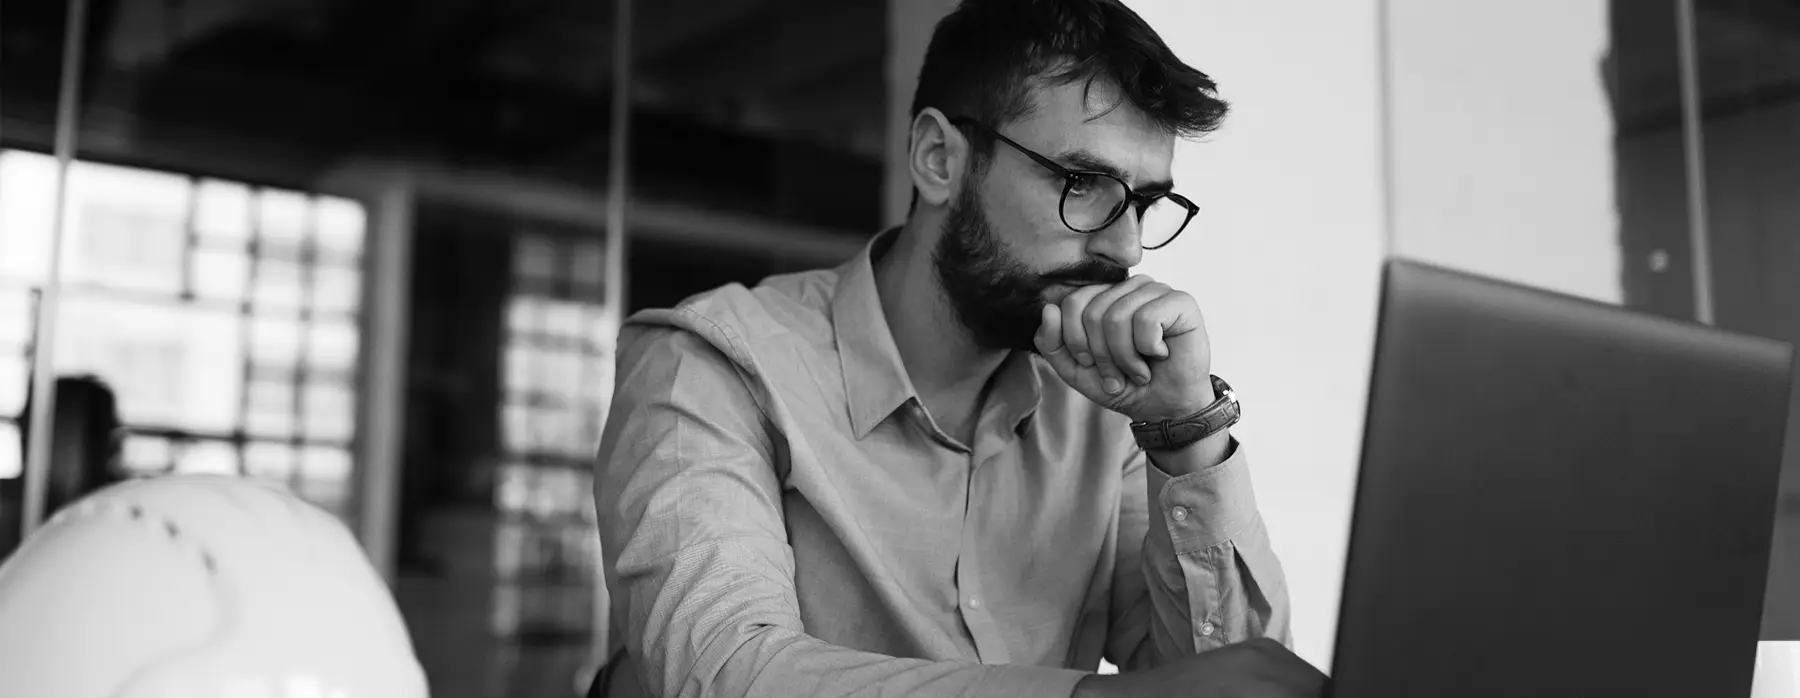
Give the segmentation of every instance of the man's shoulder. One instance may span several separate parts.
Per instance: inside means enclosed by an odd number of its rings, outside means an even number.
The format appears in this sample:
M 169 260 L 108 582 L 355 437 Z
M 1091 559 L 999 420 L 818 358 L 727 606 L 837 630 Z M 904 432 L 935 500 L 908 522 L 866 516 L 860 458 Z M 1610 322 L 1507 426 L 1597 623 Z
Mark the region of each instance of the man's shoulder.
M 626 320 L 621 330 L 621 352 L 669 350 L 678 345 L 675 335 L 694 334 L 741 366 L 748 366 L 759 347 L 775 342 L 809 345 L 831 342 L 831 299 L 837 285 L 837 270 L 823 269 L 769 276 L 752 288 L 735 282 L 690 296 L 672 307 L 639 311 Z

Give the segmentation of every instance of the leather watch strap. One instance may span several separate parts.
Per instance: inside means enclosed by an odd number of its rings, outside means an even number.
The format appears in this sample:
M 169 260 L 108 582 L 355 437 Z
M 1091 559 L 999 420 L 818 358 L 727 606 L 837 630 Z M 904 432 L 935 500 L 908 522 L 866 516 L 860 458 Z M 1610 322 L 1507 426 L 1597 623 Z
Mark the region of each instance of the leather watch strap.
M 1169 451 L 1178 450 L 1226 429 L 1235 424 L 1241 419 L 1241 407 L 1231 387 L 1222 379 L 1215 375 L 1210 377 L 1217 397 L 1214 403 L 1199 411 L 1185 417 L 1154 422 L 1131 422 L 1131 428 L 1139 446 L 1150 451 Z

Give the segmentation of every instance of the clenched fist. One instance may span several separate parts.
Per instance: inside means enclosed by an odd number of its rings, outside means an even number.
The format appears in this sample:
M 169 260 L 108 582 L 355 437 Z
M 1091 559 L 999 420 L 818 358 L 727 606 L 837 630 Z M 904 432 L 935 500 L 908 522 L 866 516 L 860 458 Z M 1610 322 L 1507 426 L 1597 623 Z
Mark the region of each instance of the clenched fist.
M 1206 407 L 1217 400 L 1210 381 L 1211 350 L 1201 311 L 1194 297 L 1140 274 L 1117 284 L 1099 284 L 1076 287 L 1057 303 L 1045 304 L 1034 344 L 1066 384 L 1094 402 L 1139 422 L 1184 417 Z

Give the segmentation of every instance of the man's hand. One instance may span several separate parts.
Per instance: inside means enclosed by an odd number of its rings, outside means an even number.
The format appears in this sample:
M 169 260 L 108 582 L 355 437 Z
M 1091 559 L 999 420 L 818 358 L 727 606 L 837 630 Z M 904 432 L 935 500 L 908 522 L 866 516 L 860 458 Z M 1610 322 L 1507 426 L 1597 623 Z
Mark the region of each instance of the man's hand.
M 1217 400 L 1210 381 L 1211 346 L 1196 299 L 1141 274 L 1116 285 L 1092 285 L 1075 288 L 1057 304 L 1046 304 L 1034 343 L 1064 382 L 1094 402 L 1136 420 L 1153 421 L 1188 416 Z
M 1154 669 L 1126 672 L 1111 676 L 1090 675 L 1077 684 L 1071 698 L 1193 697 L 1198 698 L 1323 698 L 1329 682 L 1325 675 L 1276 641 L 1263 638 L 1230 645 L 1196 655 L 1183 657 Z

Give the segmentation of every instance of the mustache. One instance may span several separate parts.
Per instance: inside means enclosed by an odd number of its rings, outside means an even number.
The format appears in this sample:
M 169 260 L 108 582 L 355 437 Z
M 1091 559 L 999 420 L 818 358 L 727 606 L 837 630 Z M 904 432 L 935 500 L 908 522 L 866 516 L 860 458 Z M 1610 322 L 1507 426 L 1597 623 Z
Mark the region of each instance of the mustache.
M 1127 268 L 1091 260 L 1058 269 L 1040 276 L 1041 280 L 1046 286 L 1056 284 L 1074 285 L 1091 284 L 1117 284 L 1127 280 L 1129 273 Z

